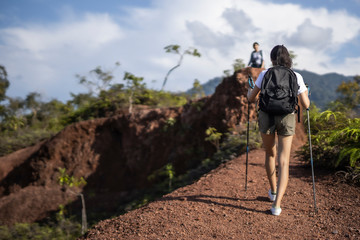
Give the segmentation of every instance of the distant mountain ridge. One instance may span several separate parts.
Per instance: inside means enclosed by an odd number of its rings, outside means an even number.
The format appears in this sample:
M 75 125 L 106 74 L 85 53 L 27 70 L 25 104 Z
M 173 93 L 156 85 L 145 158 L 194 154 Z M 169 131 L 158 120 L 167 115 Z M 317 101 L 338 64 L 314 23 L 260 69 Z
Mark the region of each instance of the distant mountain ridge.
M 329 73 L 321 75 L 309 71 L 303 70 L 294 70 L 299 73 L 303 76 L 304 81 L 309 85 L 311 94 L 311 99 L 321 110 L 325 110 L 327 104 L 339 97 L 339 95 L 336 91 L 337 87 L 344 81 L 352 81 L 354 78 L 354 76 L 345 76 L 341 74 L 335 73 Z
M 301 70 L 295 69 L 293 70 L 297 72 L 302 75 L 303 79 L 304 79 L 305 83 L 309 85 L 311 93 L 311 99 L 321 110 L 325 110 L 327 104 L 336 99 L 340 95 L 336 91 L 337 88 L 344 80 L 345 82 L 353 80 L 354 76 L 345 76 L 341 74 L 335 73 L 329 73 L 321 75 L 305 70 Z M 205 94 L 210 95 L 214 93 L 216 88 L 222 81 L 223 77 L 216 77 L 211 79 L 202 85 Z M 192 94 L 194 93 L 194 89 L 190 89 L 185 93 Z

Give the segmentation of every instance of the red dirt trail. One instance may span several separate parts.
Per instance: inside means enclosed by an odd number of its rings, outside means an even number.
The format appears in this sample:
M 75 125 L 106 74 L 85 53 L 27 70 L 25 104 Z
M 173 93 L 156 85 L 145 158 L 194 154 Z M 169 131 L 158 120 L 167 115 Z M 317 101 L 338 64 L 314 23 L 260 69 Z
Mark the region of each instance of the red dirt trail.
M 311 176 L 311 169 L 295 158 L 293 151 L 290 163 L 290 176 L 288 188 L 282 202 L 282 212 L 280 216 L 273 216 L 270 212 L 271 202 L 267 199 L 268 184 L 264 167 L 264 150 L 254 150 L 249 153 L 248 188 L 245 193 L 245 154 L 224 164 L 207 174 L 191 185 L 180 188 L 156 201 L 118 217 L 102 221 L 92 228 L 82 239 L 360 239 L 360 192 L 358 188 L 337 181 L 323 170 L 315 168 L 316 182 L 316 193 L 318 213 L 314 214 L 312 181 Z

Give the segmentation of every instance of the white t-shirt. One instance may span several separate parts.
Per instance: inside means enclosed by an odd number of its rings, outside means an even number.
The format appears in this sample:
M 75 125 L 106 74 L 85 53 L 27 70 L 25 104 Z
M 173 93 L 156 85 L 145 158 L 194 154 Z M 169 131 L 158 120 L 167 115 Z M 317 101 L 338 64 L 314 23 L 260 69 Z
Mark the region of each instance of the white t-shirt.
M 297 78 L 297 82 L 299 86 L 298 93 L 298 95 L 306 91 L 307 89 L 307 88 L 304 82 L 303 78 L 299 73 L 295 72 Z M 259 75 L 256 81 L 255 80 L 255 85 L 260 89 L 261 89 L 261 85 L 265 74 L 268 70 L 268 69 L 264 70 L 259 74 Z
M 259 52 L 261 51 L 257 52 L 254 52 L 253 54 L 254 60 L 255 58 L 255 63 L 261 66 L 262 62 L 262 54 Z

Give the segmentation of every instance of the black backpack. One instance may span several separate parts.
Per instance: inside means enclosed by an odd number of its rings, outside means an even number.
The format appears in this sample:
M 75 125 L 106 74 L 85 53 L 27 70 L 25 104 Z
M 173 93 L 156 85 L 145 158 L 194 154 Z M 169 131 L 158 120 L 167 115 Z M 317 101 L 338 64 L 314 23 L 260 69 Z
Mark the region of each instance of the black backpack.
M 263 111 L 268 113 L 272 115 L 282 115 L 292 113 L 296 111 L 296 107 L 298 104 L 298 100 L 297 95 L 299 87 L 297 83 L 297 78 L 294 72 L 290 69 L 286 67 L 282 66 L 276 66 L 269 69 L 265 74 L 261 85 L 261 89 L 259 101 L 259 108 Z

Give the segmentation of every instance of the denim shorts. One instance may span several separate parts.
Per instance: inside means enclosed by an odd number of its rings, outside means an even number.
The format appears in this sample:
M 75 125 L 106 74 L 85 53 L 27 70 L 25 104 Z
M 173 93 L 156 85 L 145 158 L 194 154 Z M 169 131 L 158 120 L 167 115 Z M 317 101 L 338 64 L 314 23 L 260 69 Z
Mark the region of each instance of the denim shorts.
M 258 119 L 260 132 L 266 134 L 275 134 L 276 131 L 278 135 L 286 136 L 290 136 L 295 134 L 296 122 L 296 114 L 292 113 L 291 114 L 279 115 L 270 115 L 267 113 L 260 110 L 259 113 Z

